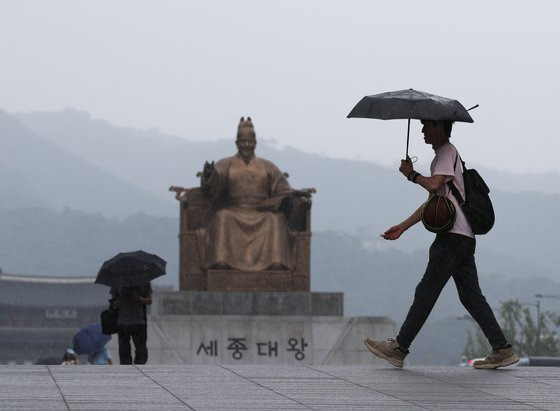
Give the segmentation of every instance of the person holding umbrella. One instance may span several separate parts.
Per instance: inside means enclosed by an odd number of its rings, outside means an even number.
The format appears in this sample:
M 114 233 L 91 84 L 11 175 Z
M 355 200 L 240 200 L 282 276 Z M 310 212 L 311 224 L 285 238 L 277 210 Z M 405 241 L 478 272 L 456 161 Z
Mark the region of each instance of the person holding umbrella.
M 150 281 L 165 274 L 166 261 L 156 255 L 139 250 L 139 251 L 120 253 L 104 262 L 98 273 L 95 283 L 111 286 L 111 305 L 118 307 L 117 330 L 119 345 L 119 356 L 120 364 L 145 364 L 148 360 L 147 337 L 147 305 L 152 305 L 152 291 Z M 131 352 L 131 338 L 134 343 L 135 351 L 134 362 Z
M 465 199 L 465 187 L 462 173 L 459 153 L 449 141 L 454 121 L 472 123 L 473 119 L 468 112 L 479 105 L 466 109 L 459 101 L 412 89 L 393 91 L 363 97 L 347 116 L 349 118 L 408 119 L 405 160 L 401 160 L 399 171 L 411 182 L 420 186 L 428 192 L 431 200 L 434 195 L 446 197 L 452 202 L 456 219 L 443 226 L 447 231 L 438 233 L 430 249 L 428 266 L 416 289 L 413 302 L 396 339 L 377 341 L 367 337 L 364 341 L 367 348 L 375 355 L 386 360 L 393 366 L 402 368 L 411 344 L 427 319 L 447 281 L 452 276 L 456 284 L 460 300 L 474 320 L 478 323 L 492 347 L 492 352 L 488 357 L 473 364 L 475 368 L 491 369 L 515 364 L 518 359 L 499 326 L 492 311 L 480 289 L 474 255 L 476 242 L 473 231 L 454 195 L 446 196 L 449 183 L 455 186 Z M 435 152 L 430 177 L 423 176 L 413 169 L 413 163 L 408 154 L 411 118 L 421 120 L 425 143 L 431 145 Z M 407 219 L 385 231 L 381 236 L 387 240 L 396 240 L 407 230 L 421 220 L 423 207 L 420 207 Z
M 414 339 L 424 324 L 449 278 L 454 277 L 460 300 L 474 320 L 478 323 L 492 347 L 492 353 L 487 357 L 474 363 L 474 367 L 491 369 L 511 365 L 517 362 L 518 358 L 507 341 L 490 307 L 481 291 L 478 280 L 474 256 L 476 242 L 471 227 L 462 210 L 453 197 L 448 197 L 455 202 L 456 218 L 455 223 L 447 232 L 438 234 L 430 248 L 428 265 L 424 275 L 416 288 L 414 299 L 407 316 L 396 338 L 385 341 L 377 341 L 367 337 L 364 342 L 367 348 L 375 355 L 388 361 L 391 365 L 401 368 L 404 364 L 404 360 Z M 410 182 L 420 186 L 431 195 L 446 195 L 447 181 L 452 181 L 464 196 L 464 186 L 461 168 L 456 166 L 459 155 L 455 147 L 449 142 L 453 122 L 448 120 L 422 120 L 425 143 L 431 145 L 436 153 L 431 165 L 431 176 L 423 176 L 413 169 L 412 160 L 407 156 L 401 163 L 399 170 Z M 402 222 L 387 229 L 381 236 L 387 240 L 396 240 L 407 230 L 421 220 L 421 206 L 409 217 Z
M 146 364 L 148 359 L 147 338 L 147 321 L 146 306 L 152 304 L 152 291 L 151 284 L 147 283 L 139 286 L 125 287 L 112 287 L 110 292 L 112 297 L 112 303 L 119 308 L 119 312 L 117 322 L 118 326 L 119 360 L 121 365 L 132 364 Z M 135 350 L 134 362 L 131 353 L 131 338 L 134 344 Z

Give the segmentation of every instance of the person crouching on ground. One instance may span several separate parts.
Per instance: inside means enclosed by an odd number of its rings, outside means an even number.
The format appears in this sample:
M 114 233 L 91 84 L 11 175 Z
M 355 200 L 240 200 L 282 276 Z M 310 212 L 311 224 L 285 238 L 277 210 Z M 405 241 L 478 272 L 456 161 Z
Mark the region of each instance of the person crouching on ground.
M 89 364 L 94 365 L 113 365 L 113 361 L 110 352 L 106 346 L 105 345 L 102 349 L 94 353 L 89 354 L 88 356 L 88 360 Z

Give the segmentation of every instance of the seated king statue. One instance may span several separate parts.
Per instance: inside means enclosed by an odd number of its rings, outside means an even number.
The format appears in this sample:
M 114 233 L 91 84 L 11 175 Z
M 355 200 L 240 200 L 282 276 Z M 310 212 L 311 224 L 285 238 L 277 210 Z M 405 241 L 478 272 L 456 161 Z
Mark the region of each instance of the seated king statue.
M 206 162 L 201 176 L 201 190 L 211 202 L 216 210 L 208 226 L 199 233 L 199 241 L 203 242 L 205 269 L 235 269 L 245 271 L 280 270 L 292 270 L 294 263 L 293 243 L 287 220 L 281 209 L 283 202 L 300 190 L 293 190 L 287 180 L 287 175 L 282 172 L 271 162 L 255 155 L 256 135 L 250 116 L 246 120 L 242 117 L 238 126 L 236 144 L 238 151 L 236 155 L 214 162 Z M 309 193 L 298 194 L 304 196 Z

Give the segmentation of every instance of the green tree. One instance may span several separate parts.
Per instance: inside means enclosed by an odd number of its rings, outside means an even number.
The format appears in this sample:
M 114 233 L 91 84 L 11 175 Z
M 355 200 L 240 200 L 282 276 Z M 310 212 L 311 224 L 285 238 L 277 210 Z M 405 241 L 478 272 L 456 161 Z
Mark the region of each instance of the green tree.
M 502 303 L 499 312 L 502 329 L 508 341 L 513 347 L 516 353 L 521 356 L 560 356 L 560 341 L 554 328 L 560 326 L 560 317 L 554 313 L 547 311 L 538 313 L 539 318 L 535 318 L 531 313 L 531 310 L 517 300 L 509 300 Z M 467 357 L 472 358 L 485 356 L 490 349 L 489 344 L 478 325 L 474 334 L 469 331 L 464 353 Z
M 475 332 L 473 334 L 470 329 L 467 332 L 467 343 L 464 350 L 463 354 L 468 358 L 479 358 L 484 357 L 488 354 L 489 350 L 489 346 L 487 341 L 485 337 L 478 325 Z

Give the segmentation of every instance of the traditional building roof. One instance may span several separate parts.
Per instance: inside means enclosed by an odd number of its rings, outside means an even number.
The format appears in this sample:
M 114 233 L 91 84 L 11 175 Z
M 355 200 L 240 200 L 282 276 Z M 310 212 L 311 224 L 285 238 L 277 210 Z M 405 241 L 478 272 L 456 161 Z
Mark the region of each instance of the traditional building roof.
M 36 307 L 46 308 L 51 307 L 72 307 L 76 308 L 108 305 L 109 293 L 109 287 L 94 284 L 95 277 L 53 277 L 18 275 L 0 273 L 0 305 Z

